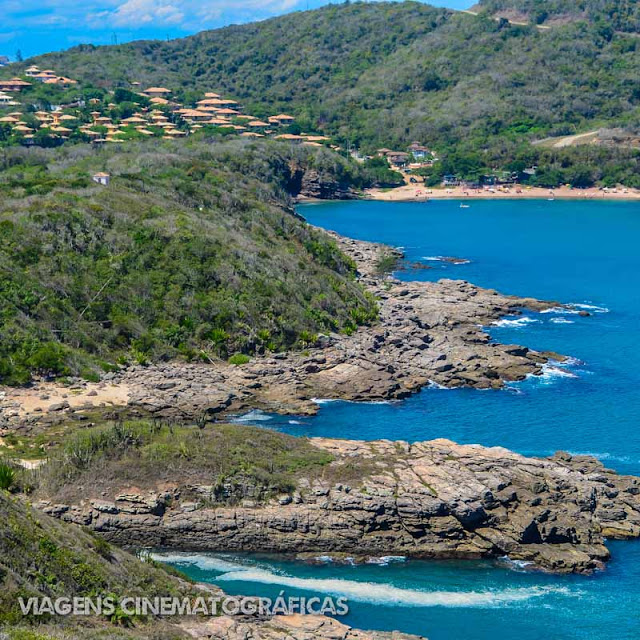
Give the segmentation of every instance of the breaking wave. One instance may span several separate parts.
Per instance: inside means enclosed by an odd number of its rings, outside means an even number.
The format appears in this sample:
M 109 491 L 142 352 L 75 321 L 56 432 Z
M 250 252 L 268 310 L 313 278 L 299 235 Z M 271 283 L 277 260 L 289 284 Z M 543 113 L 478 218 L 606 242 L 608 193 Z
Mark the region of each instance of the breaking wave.
M 442 262 L 454 265 L 461 265 L 470 264 L 472 260 L 464 259 L 454 259 L 448 258 L 444 256 L 423 256 L 422 259 L 426 261 Z
M 248 423 L 258 421 L 268 421 L 274 419 L 270 415 L 260 410 L 253 410 L 248 413 L 232 417 L 230 422 L 239 423 Z
M 578 314 L 583 311 L 586 311 L 592 313 L 608 313 L 611 311 L 606 307 L 596 305 L 581 303 L 570 303 L 565 306 L 561 306 L 553 307 L 540 311 L 541 314 Z
M 245 565 L 210 556 L 198 554 L 181 554 L 157 553 L 151 555 L 154 559 L 164 562 L 196 565 L 200 569 L 223 573 L 212 578 L 216 583 L 225 582 L 246 582 L 277 585 L 283 587 L 323 593 L 346 597 L 353 601 L 373 604 L 409 607 L 449 607 L 484 608 L 501 607 L 551 595 L 577 595 L 562 587 L 539 586 L 476 591 L 427 591 L 397 587 L 387 584 L 328 578 L 302 578 L 275 572 L 259 566 Z
M 522 328 L 530 324 L 537 323 L 538 320 L 525 316 L 521 317 L 515 318 L 505 318 L 495 321 L 491 326 L 514 328 Z

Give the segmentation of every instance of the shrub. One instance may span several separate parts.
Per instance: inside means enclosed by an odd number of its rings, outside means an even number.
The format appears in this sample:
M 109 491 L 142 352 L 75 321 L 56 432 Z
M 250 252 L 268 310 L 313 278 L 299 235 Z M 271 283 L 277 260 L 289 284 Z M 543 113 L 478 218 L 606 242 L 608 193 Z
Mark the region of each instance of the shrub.
M 8 464 L 4 462 L 0 462 L 0 489 L 7 491 L 11 489 L 15 482 L 16 476 L 15 470 Z
M 229 364 L 240 365 L 247 364 L 251 359 L 247 354 L 237 353 L 233 355 L 228 359 Z

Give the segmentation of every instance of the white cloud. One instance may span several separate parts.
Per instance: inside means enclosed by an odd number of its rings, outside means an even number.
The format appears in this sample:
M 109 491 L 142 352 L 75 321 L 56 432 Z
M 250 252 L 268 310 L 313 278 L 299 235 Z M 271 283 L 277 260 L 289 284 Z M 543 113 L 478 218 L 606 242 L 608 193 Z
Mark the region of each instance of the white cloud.
M 127 0 L 112 12 L 105 12 L 109 22 L 115 26 L 124 26 L 131 27 L 139 25 L 147 25 L 151 24 L 164 25 L 178 25 L 184 22 L 185 15 L 180 6 L 182 3 L 178 0 L 173 3 L 160 0 Z
M 127 0 L 111 9 L 104 10 L 88 15 L 87 19 L 92 26 L 97 23 L 103 26 L 107 24 L 118 27 L 136 28 L 136 26 L 167 25 L 179 26 L 185 29 L 203 29 L 227 16 L 231 19 L 256 17 L 260 18 L 281 13 L 295 8 L 302 0 L 214 0 L 207 2 L 200 0 Z
M 189 33 L 212 28 L 235 22 L 244 22 L 263 19 L 289 11 L 298 7 L 305 7 L 308 0 L 81 0 L 1 0 L 3 22 L 0 33 L 28 30 L 45 34 L 56 28 L 70 35 L 86 32 L 86 42 L 94 37 L 89 33 L 97 33 L 106 29 L 116 31 L 125 30 L 131 35 L 143 30 L 147 33 L 155 28 L 169 30 L 173 33 Z M 310 0 L 314 6 L 322 4 L 322 0 Z M 9 35 L 3 38 L 9 40 Z

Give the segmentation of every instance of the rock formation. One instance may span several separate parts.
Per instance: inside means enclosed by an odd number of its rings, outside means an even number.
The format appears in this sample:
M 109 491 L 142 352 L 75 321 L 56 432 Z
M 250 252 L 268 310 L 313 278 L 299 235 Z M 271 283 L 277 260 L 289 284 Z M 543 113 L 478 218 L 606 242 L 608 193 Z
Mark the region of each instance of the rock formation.
M 588 573 L 603 566 L 609 555 L 604 539 L 640 536 L 640 478 L 619 476 L 591 457 L 559 454 L 549 459 L 528 458 L 505 449 L 456 444 L 445 439 L 413 444 L 389 441 L 363 442 L 340 440 L 313 439 L 311 443 L 335 456 L 325 478 L 357 462 L 357 474 L 349 484 L 328 480 L 300 481 L 296 491 L 263 504 L 248 500 L 232 506 L 219 502 L 212 486 L 189 487 L 187 478 L 156 488 L 114 486 L 109 495 L 91 495 L 91 486 L 72 504 L 58 504 L 55 496 L 35 506 L 66 521 L 86 525 L 116 544 L 185 550 L 299 553 L 344 553 L 355 557 L 397 555 L 425 558 L 507 557 L 548 571 Z M 196 502 L 182 495 L 201 496 Z
M 0 398 L 0 426 L 28 429 L 34 424 L 60 421 L 72 413 L 107 406 L 125 406 L 140 413 L 193 420 L 213 419 L 221 415 L 256 408 L 274 412 L 308 414 L 318 410 L 313 398 L 334 398 L 363 401 L 403 398 L 432 382 L 448 387 L 499 388 L 506 383 L 542 373 L 546 362 L 564 357 L 551 353 L 542 353 L 517 345 L 505 345 L 494 342 L 483 328 L 506 315 L 520 314 L 522 309 L 538 311 L 557 306 L 557 303 L 503 295 L 462 281 L 404 282 L 378 273 L 378 264 L 391 250 L 381 245 L 348 239 L 332 234 L 344 252 L 357 262 L 360 282 L 379 300 L 380 321 L 372 327 L 362 327 L 351 335 L 322 335 L 307 351 L 257 356 L 246 365 L 236 366 L 221 362 L 206 364 L 170 363 L 131 367 L 106 375 L 100 383 L 77 382 L 69 392 L 54 385 L 37 385 L 30 389 L 5 389 L 5 399 Z
M 270 620 L 263 621 L 222 616 L 205 622 L 185 623 L 180 627 L 194 638 L 214 640 L 245 640 L 249 639 L 262 640 L 422 640 L 416 636 L 397 632 L 365 631 L 353 629 L 334 619 L 322 616 L 298 615 L 272 617 Z

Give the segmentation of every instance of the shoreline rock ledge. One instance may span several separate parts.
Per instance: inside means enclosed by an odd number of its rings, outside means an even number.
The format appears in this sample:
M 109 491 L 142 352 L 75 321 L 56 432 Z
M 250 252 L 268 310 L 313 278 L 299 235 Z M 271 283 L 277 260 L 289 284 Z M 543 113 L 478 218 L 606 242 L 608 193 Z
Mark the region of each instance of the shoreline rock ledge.
M 340 247 L 357 265 L 359 282 L 379 300 L 380 320 L 371 327 L 361 327 L 351 335 L 334 334 L 322 336 L 305 351 L 256 356 L 248 363 L 237 367 L 220 360 L 209 364 L 161 363 L 149 366 L 133 366 L 104 376 L 97 384 L 75 379 L 71 394 L 55 384 L 39 384 L 27 389 L 4 389 L 4 398 L 0 400 L 0 426 L 30 430 L 32 425 L 57 423 L 71 415 L 102 408 L 125 407 L 133 413 L 187 420 L 215 420 L 225 415 L 256 409 L 286 414 L 314 414 L 318 409 L 315 398 L 372 401 L 402 399 L 432 383 L 451 388 L 498 389 L 508 383 L 544 373 L 544 366 L 552 360 L 565 361 L 565 355 L 536 351 L 523 346 L 499 344 L 483 329 L 507 315 L 520 315 L 523 308 L 536 312 L 561 306 L 556 302 L 509 296 L 459 280 L 441 280 L 437 282 L 404 282 L 377 272 L 384 257 L 400 258 L 402 253 L 384 245 L 349 239 L 328 231 Z
M 321 478 L 300 478 L 296 490 L 265 502 L 241 499 L 231 504 L 221 499 L 212 486 L 192 486 L 192 478 L 155 479 L 139 486 L 118 486 L 112 479 L 108 491 L 87 487 L 73 495 L 62 492 L 34 505 L 48 514 L 89 527 L 117 545 L 186 551 L 230 551 L 311 554 L 348 554 L 355 557 L 401 555 L 417 558 L 505 558 L 550 572 L 587 574 L 604 567 L 609 555 L 604 539 L 640 537 L 640 478 L 616 474 L 591 457 L 559 453 L 550 458 L 529 458 L 502 448 L 457 444 L 445 439 L 411 444 L 401 441 L 364 442 L 313 438 L 311 442 L 334 458 Z

